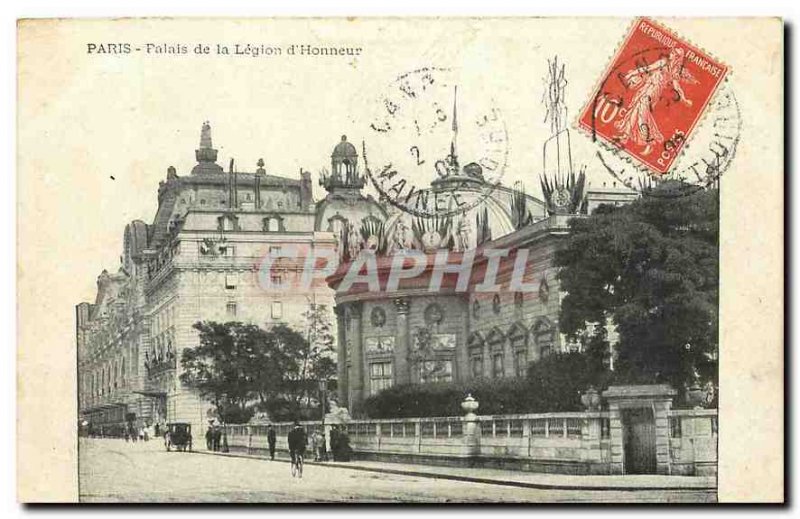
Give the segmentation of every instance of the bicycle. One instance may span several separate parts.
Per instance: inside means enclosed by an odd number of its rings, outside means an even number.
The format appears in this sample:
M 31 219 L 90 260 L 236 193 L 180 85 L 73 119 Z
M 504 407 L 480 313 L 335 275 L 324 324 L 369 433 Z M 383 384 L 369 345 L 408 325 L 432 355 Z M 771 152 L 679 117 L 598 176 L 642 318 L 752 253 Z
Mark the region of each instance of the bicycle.
M 298 452 L 293 452 L 291 455 L 291 471 L 292 477 L 297 477 L 302 479 L 304 458 L 302 453 Z

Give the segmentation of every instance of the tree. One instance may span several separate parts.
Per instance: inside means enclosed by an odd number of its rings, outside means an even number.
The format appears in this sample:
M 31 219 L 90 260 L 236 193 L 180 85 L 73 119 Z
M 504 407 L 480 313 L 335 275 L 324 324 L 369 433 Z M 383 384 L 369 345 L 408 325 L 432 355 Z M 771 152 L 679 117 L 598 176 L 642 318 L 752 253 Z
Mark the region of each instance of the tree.
M 608 349 L 608 341 L 604 334 L 606 321 L 615 323 L 619 337 L 614 375 L 619 383 L 668 383 L 680 391 L 693 384 L 710 382 L 716 385 L 718 338 L 718 190 L 700 191 L 690 195 L 674 197 L 660 196 L 664 187 L 658 188 L 629 204 L 619 207 L 600 206 L 591 216 L 571 220 L 569 238 L 555 256 L 561 288 L 566 294 L 562 301 L 560 316 L 560 331 L 573 339 L 582 338 L 590 347 L 590 356 L 595 359 L 592 369 L 597 369 Z
M 306 322 L 306 339 L 300 355 L 298 379 L 298 391 L 296 395 L 297 402 L 304 401 L 307 407 L 311 406 L 312 396 L 317 394 L 320 380 L 327 381 L 334 377 L 336 372 L 335 352 L 330 313 L 330 308 L 323 304 L 311 304 L 309 308 L 303 315 Z
M 253 395 L 252 369 L 255 352 L 263 338 L 263 331 L 256 326 L 233 322 L 226 323 L 206 322 L 198 322 L 192 326 L 199 331 L 200 344 L 196 347 L 183 349 L 181 358 L 182 372 L 179 377 L 183 384 L 198 391 L 201 396 L 212 402 L 221 420 L 228 423 L 249 420 L 247 405 Z
M 297 418 L 304 413 L 320 379 L 329 379 L 337 369 L 332 357 L 334 339 L 330 333 L 330 323 L 325 316 L 325 306 L 312 308 L 308 313 L 309 327 L 307 333 L 302 333 L 284 324 L 275 325 L 266 330 L 254 325 L 237 322 L 220 323 L 212 322 L 198 322 L 194 326 L 200 333 L 200 345 L 183 350 L 181 361 L 183 371 L 179 377 L 183 384 L 198 391 L 202 397 L 212 402 L 222 420 L 229 423 L 247 422 L 256 408 L 269 412 L 273 419 Z

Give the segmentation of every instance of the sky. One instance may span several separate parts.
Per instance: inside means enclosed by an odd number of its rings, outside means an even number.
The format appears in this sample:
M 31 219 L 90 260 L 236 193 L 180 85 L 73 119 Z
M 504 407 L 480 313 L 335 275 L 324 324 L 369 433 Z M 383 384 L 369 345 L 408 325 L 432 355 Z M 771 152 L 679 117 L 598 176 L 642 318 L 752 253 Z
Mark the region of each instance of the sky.
M 345 133 L 361 152 L 361 142 L 380 163 L 385 149 L 398 153 L 417 143 L 442 157 L 450 140 L 450 128 L 427 132 L 414 142 L 406 134 L 380 135 L 370 128 L 388 93 L 397 92 L 399 76 L 424 68 L 448 69 L 440 76 L 458 87 L 459 149 L 462 165 L 483 153 L 486 144 L 470 127 L 470 123 L 493 108 L 499 109 L 507 137 L 503 150 L 508 153 L 501 181 L 508 186 L 520 181 L 527 192 L 540 197 L 539 176 L 542 170 L 542 143 L 551 135 L 542 100 L 549 61 L 555 57 L 565 65 L 567 122 L 571 125 L 588 99 L 632 20 L 621 18 L 600 18 L 577 24 L 563 19 L 483 20 L 465 18 L 454 20 L 319 19 L 185 20 L 83 20 L 64 24 L 43 22 L 27 31 L 20 55 L 20 136 L 20 171 L 29 176 L 20 186 L 20 207 L 38 214 L 37 224 L 49 232 L 36 238 L 35 248 L 63 251 L 55 268 L 69 273 L 67 286 L 77 302 L 94 298 L 96 276 L 104 269 L 117 269 L 125 224 L 137 218 L 151 223 L 157 207 L 157 187 L 171 165 L 182 175 L 190 174 L 203 120 L 210 121 L 219 164 L 226 168 L 233 157 L 239 170 L 253 171 L 259 158 L 265 159 L 267 172 L 299 179 L 300 168 L 311 171 L 317 200 L 325 195 L 316 180 L 321 169 L 329 166 L 331 151 Z M 596 146 L 573 129 L 572 148 L 575 168 L 586 165 L 589 186 L 614 182 L 594 156 Z M 359 56 L 289 56 L 289 46 L 301 45 L 360 48 Z M 281 48 L 282 56 L 217 55 L 218 43 L 233 52 L 236 45 Z M 437 93 L 445 112 L 452 112 L 449 88 Z M 98 53 L 125 44 L 132 49 L 129 53 Z M 199 44 L 208 45 L 211 53 L 197 56 L 193 50 Z M 432 99 L 418 109 L 431 115 Z M 692 35 L 692 23 L 682 23 L 681 30 Z M 187 53 L 154 52 L 185 47 Z

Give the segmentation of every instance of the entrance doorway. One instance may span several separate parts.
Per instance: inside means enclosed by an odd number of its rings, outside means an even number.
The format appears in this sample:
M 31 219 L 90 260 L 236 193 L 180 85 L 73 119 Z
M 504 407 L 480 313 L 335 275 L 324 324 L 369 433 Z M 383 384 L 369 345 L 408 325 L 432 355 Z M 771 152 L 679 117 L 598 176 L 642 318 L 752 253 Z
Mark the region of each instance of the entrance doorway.
M 657 473 L 656 452 L 655 423 L 653 409 L 642 407 L 643 408 L 622 409 L 624 456 L 625 474 L 653 474 Z

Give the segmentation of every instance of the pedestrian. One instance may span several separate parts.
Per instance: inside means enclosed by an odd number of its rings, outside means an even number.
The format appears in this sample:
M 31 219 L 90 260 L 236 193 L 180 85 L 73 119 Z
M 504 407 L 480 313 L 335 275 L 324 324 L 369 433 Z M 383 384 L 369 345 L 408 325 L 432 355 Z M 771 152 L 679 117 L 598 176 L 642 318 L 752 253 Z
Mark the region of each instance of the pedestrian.
M 213 430 L 211 425 L 209 425 L 206 432 L 205 436 L 206 440 L 207 450 L 211 451 L 212 450 L 213 442 Z
M 268 442 L 270 459 L 273 460 L 275 459 L 276 435 L 275 430 L 270 423 L 267 428 L 267 440 Z
M 349 436 L 345 428 L 341 433 L 339 441 L 339 445 L 341 453 L 341 457 L 342 461 L 347 462 L 351 461 L 352 454 L 352 450 L 350 444 Z
M 328 456 L 326 440 L 326 436 L 323 430 L 320 434 L 321 438 L 321 442 L 319 446 L 320 454 L 320 460 L 324 462 L 328 461 Z
M 216 452 L 220 451 L 220 447 L 222 435 L 222 431 L 220 426 L 215 426 L 213 437 L 213 450 Z
M 322 453 L 324 448 L 324 436 L 319 430 L 315 430 L 313 437 L 313 441 L 315 461 L 323 461 Z
M 311 449 L 311 452 L 314 456 L 314 461 L 318 461 L 316 458 L 317 451 L 316 450 L 317 445 L 316 442 L 316 431 L 315 431 L 307 438 L 310 445 L 309 445 Z
M 339 443 L 340 433 L 338 425 L 334 425 L 331 430 L 330 435 L 331 450 L 333 459 L 334 462 L 339 460 L 340 455 L 339 448 Z

